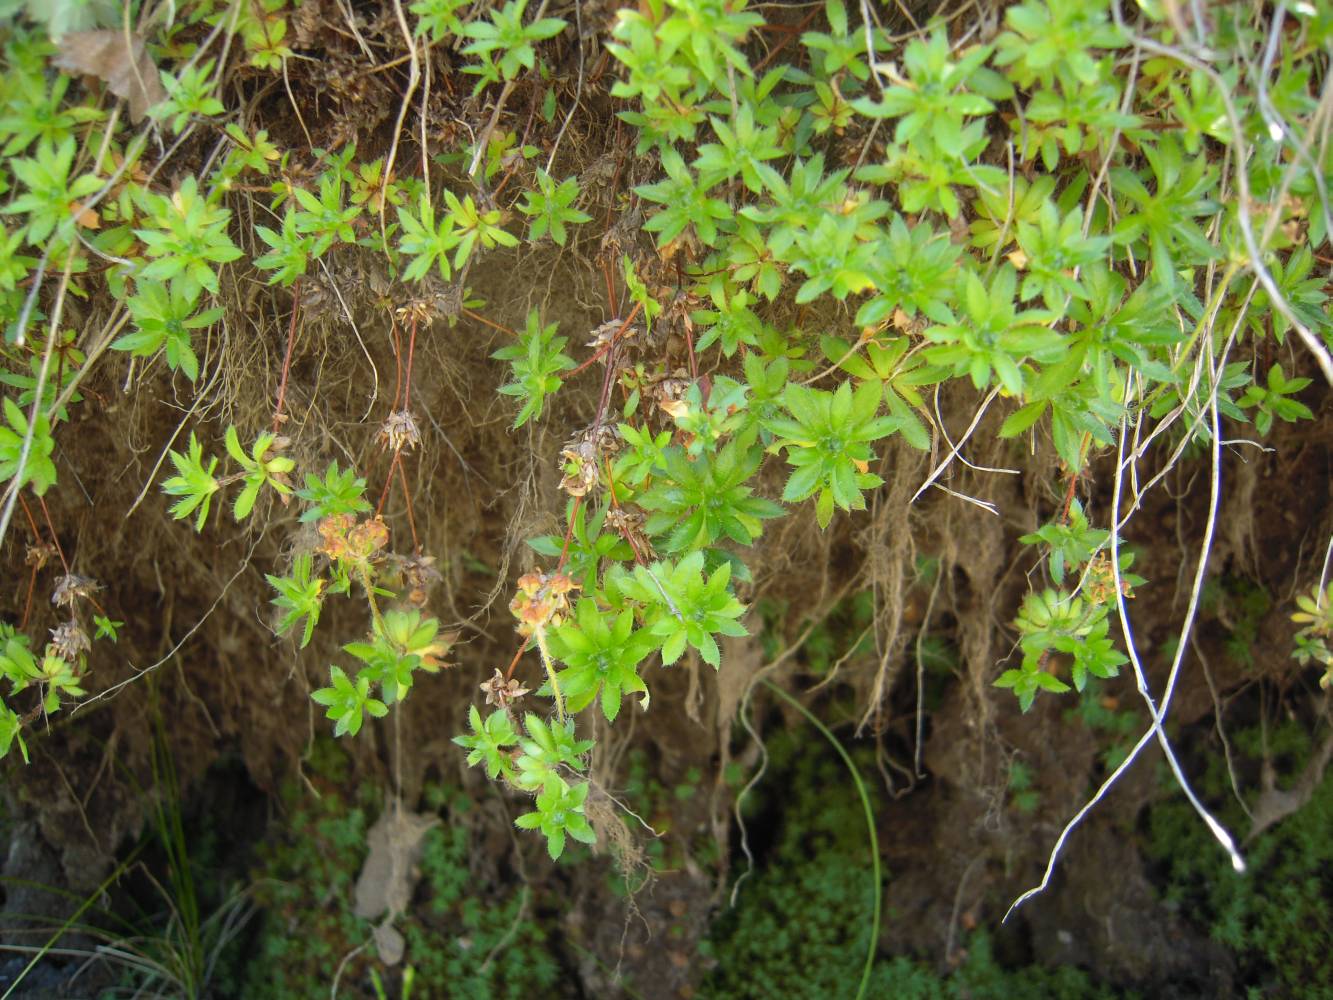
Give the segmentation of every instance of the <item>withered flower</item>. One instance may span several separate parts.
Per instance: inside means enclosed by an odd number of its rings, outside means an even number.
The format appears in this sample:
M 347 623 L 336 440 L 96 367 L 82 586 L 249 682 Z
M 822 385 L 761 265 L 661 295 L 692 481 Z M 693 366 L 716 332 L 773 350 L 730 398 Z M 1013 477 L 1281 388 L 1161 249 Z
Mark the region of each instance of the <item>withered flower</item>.
M 432 295 L 432 303 L 436 316 L 451 321 L 461 314 L 464 303 L 464 287 L 458 283 L 451 283 Z
M 598 483 L 600 467 L 603 456 L 613 455 L 619 448 L 620 442 L 615 428 L 608 426 L 594 426 L 583 431 L 568 443 L 560 453 L 565 463 L 565 473 L 559 487 L 573 497 L 581 497 L 590 492 Z
M 339 513 L 326 516 L 319 521 L 317 527 L 321 540 L 318 551 L 335 560 L 343 559 L 349 555 L 346 537 L 347 533 L 356 522 L 355 515 L 347 513 Z
M 27 547 L 25 557 L 25 563 L 39 570 L 43 568 L 57 552 L 50 543 L 40 542 Z
M 415 321 L 420 324 L 426 324 L 430 322 L 433 312 L 432 302 L 425 298 L 414 298 L 395 309 L 395 315 L 400 322 Z
M 560 453 L 565 462 L 565 472 L 559 487 L 573 497 L 581 497 L 587 495 L 598 483 L 598 470 L 595 458 L 587 459 L 574 449 L 565 449 Z
M 420 444 L 421 434 L 414 417 L 410 411 L 402 410 L 391 413 L 382 425 L 377 435 L 383 447 L 398 452 L 406 448 L 410 450 Z
M 99 584 L 91 578 L 69 573 L 58 578 L 52 595 L 52 603 L 58 606 L 72 606 L 75 600 L 82 598 L 87 599 L 97 591 L 101 589 Z
M 659 408 L 675 420 L 689 411 L 685 398 L 692 381 L 683 369 L 676 369 L 672 374 L 654 379 L 645 386 L 645 395 L 656 403 Z
M 59 657 L 70 663 L 75 663 L 80 655 L 89 651 L 91 647 L 90 639 L 77 621 L 71 620 L 62 623 L 51 631 L 51 646 Z
M 354 556 L 360 559 L 368 559 L 387 545 L 389 537 L 388 527 L 379 515 L 359 523 L 347 533 L 347 540 Z
M 1109 557 L 1104 553 L 1099 553 L 1089 564 L 1084 585 L 1084 595 L 1089 602 L 1095 604 L 1108 604 L 1115 600 L 1116 593 L 1115 576 Z M 1122 578 L 1120 592 L 1124 597 L 1133 598 L 1132 589 L 1129 583 Z
M 634 324 L 627 327 L 622 319 L 612 319 L 591 330 L 590 339 L 586 345 L 598 352 L 614 341 L 618 346 L 629 347 L 641 347 L 645 338 L 645 330 L 642 325 Z M 606 361 L 609 356 L 609 349 L 607 354 L 602 355 L 602 360 Z
M 497 667 L 493 677 L 479 685 L 480 689 L 486 693 L 485 705 L 493 705 L 506 710 L 519 698 L 529 693 L 529 689 L 525 687 L 516 679 L 506 680 L 501 672 Z
M 442 579 L 442 575 L 435 565 L 436 561 L 434 556 L 419 554 L 407 556 L 394 554 L 389 557 L 391 563 L 401 575 L 406 600 L 415 607 L 424 608 L 427 602 L 430 588 Z
M 614 507 L 606 513 L 605 525 L 620 534 L 629 544 L 639 558 L 646 559 L 655 558 L 656 553 L 644 530 L 646 519 L 642 511 L 630 510 L 620 507 Z

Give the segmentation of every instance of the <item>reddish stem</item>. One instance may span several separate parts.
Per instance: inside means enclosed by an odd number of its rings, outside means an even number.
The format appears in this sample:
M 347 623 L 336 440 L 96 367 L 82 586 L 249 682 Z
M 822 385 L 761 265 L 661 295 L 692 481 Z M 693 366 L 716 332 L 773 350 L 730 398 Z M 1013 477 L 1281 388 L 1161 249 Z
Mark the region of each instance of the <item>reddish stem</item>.
M 462 314 L 472 319 L 496 330 L 517 338 L 518 336 L 517 332 L 501 324 L 495 322 L 465 307 L 461 309 Z
M 69 575 L 71 571 L 53 525 L 49 510 L 43 496 L 39 496 L 38 499 L 43 512 L 46 523 L 51 536 L 52 542 L 60 559 L 63 568 L 66 575 Z
M 1071 473 L 1063 506 L 1062 518 L 1065 524 L 1068 524 L 1070 519 L 1070 513 L 1078 479 L 1078 471 Z
M 571 371 L 567 377 L 571 377 L 580 373 L 609 352 L 619 338 L 625 334 L 642 308 L 642 303 L 636 302 L 634 308 L 613 337 L 582 364 Z
M 766 30 L 771 30 L 785 35 L 782 40 L 768 52 L 755 67 L 753 72 L 757 74 L 762 72 L 769 62 L 774 58 L 795 38 L 801 34 L 819 12 L 820 8 L 816 5 L 799 25 L 794 28 L 780 25 L 765 25 Z
M 385 483 L 375 511 L 375 516 L 380 518 L 392 484 L 394 471 L 399 459 L 399 452 L 395 451 L 392 459 L 390 468 L 387 473 Z
M 29 619 L 31 604 L 35 586 L 35 582 L 39 567 L 37 563 L 33 563 L 23 617 L 19 629 L 26 629 Z M 41 534 L 29 508 L 21 493 L 18 496 L 19 502 L 28 520 L 34 539 L 34 546 L 40 546 L 42 542 Z
M 41 533 L 32 515 L 31 511 L 23 497 L 22 493 L 19 493 L 18 498 L 20 504 L 27 518 L 36 543 L 41 543 Z
M 29 621 L 31 609 L 35 588 L 35 583 L 38 571 L 38 565 L 34 563 L 31 570 L 24 610 L 19 629 L 26 630 Z
M 421 549 L 416 528 L 412 501 L 404 464 L 398 459 L 397 464 L 405 496 L 409 525 L 414 547 L 414 551 L 417 555 L 421 555 Z
M 511 661 L 505 673 L 505 680 L 507 681 L 511 678 L 516 667 L 525 649 L 526 651 L 528 639 L 523 640 Z
M 615 371 L 613 362 L 614 358 L 614 352 L 607 355 L 607 361 L 602 390 L 592 427 L 595 435 L 600 429 L 610 400 Z
M 393 398 L 393 408 L 397 410 L 399 396 L 402 386 L 402 362 L 401 345 L 396 326 L 396 320 L 391 316 L 391 327 L 390 332 L 392 345 L 395 358 L 395 390 Z

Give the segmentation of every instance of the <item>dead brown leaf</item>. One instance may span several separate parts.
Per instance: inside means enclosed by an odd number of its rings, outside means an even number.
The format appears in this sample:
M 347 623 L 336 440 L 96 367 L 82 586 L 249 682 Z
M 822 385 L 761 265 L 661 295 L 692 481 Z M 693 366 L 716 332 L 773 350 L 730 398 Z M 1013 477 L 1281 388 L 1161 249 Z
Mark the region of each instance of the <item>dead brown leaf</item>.
M 128 100 L 131 120 L 138 123 L 145 117 L 149 108 L 166 99 L 167 95 L 160 81 L 158 71 L 147 51 L 142 36 L 115 28 L 65 33 L 59 41 L 59 52 L 54 62 L 57 67 L 68 72 L 94 76 L 104 81 L 112 94 Z
M 82 203 L 76 202 L 71 205 L 71 211 L 77 222 L 82 228 L 95 229 L 100 229 L 100 217 L 96 210 L 84 207 Z
M 377 954 L 383 964 L 387 966 L 393 966 L 401 962 L 405 953 L 405 940 L 402 934 L 393 927 L 387 915 L 385 921 L 373 928 L 372 935 L 375 942 Z
M 406 910 L 410 901 L 414 879 L 412 871 L 419 856 L 424 835 L 440 821 L 438 816 L 414 814 L 390 804 L 367 834 L 369 852 L 355 886 L 354 914 L 363 919 L 372 919 L 386 912 L 390 921 Z

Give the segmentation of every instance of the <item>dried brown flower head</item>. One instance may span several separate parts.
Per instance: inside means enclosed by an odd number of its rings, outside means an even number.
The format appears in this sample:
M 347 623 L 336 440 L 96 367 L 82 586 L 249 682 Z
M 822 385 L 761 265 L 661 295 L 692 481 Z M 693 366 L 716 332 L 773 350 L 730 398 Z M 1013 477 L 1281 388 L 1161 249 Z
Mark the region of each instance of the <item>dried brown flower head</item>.
M 97 591 L 101 589 L 99 584 L 92 578 L 71 573 L 60 576 L 56 581 L 52 596 L 52 603 L 58 606 L 72 606 L 76 599 L 88 599 Z
M 452 323 L 462 312 L 464 305 L 464 298 L 465 288 L 460 284 L 456 282 L 439 287 L 437 283 L 432 283 L 431 303 L 436 316 Z
M 38 570 L 42 569 L 56 553 L 55 547 L 43 541 L 30 546 L 26 549 L 25 562 L 28 566 L 33 566 Z
M 401 575 L 405 600 L 416 608 L 424 608 L 428 600 L 430 588 L 443 578 L 435 564 L 436 560 L 434 556 L 419 554 L 407 556 L 394 554 L 389 557 L 391 565 Z
M 674 418 L 680 410 L 692 381 L 685 370 L 679 368 L 670 374 L 650 379 L 644 388 L 644 394 L 657 404 L 659 408 Z
M 402 410 L 391 413 L 381 426 L 378 436 L 382 446 L 395 452 L 414 448 L 420 444 L 421 434 L 414 417 L 410 411 Z
M 400 322 L 414 321 L 422 325 L 429 323 L 433 315 L 433 304 L 429 299 L 418 297 L 409 300 L 395 309 L 395 315 Z
M 525 687 L 516 679 L 506 680 L 498 667 L 492 677 L 478 686 L 486 695 L 485 705 L 495 705 L 502 709 L 508 710 L 511 705 L 521 697 L 529 693 L 529 689 Z
M 72 620 L 62 623 L 52 630 L 50 646 L 58 656 L 70 663 L 76 662 L 79 656 L 89 651 L 91 647 L 90 639 L 77 621 Z
M 623 320 L 616 318 L 602 324 L 592 330 L 587 346 L 598 352 L 614 341 L 617 347 L 643 347 L 646 340 L 646 329 L 638 323 L 626 327 Z M 604 362 L 609 355 L 610 351 L 602 356 Z
M 646 518 L 641 510 L 629 510 L 615 505 L 606 514 L 605 525 L 620 534 L 629 544 L 639 559 L 648 560 L 655 559 L 656 553 L 644 530 Z
M 598 482 L 598 470 L 595 458 L 586 458 L 576 450 L 566 449 L 561 451 L 561 457 L 565 463 L 565 471 L 559 487 L 573 497 L 582 497 L 589 493 Z
M 559 487 L 574 497 L 584 496 L 596 486 L 599 480 L 600 468 L 603 457 L 613 455 L 619 448 L 620 442 L 617 432 L 613 427 L 603 425 L 589 428 L 567 443 L 560 453 L 565 463 L 565 473 Z

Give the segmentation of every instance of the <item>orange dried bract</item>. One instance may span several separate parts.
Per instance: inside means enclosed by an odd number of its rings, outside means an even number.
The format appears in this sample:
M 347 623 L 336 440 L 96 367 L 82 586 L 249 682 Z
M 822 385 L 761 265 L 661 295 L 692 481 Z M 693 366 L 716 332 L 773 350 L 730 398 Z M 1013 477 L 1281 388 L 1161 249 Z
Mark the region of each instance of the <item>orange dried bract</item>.
M 382 517 L 377 516 L 359 524 L 348 532 L 347 540 L 355 556 L 360 559 L 368 559 L 388 544 L 389 530 Z
M 445 658 L 458 639 L 460 634 L 456 631 L 441 634 L 434 642 L 426 646 L 412 650 L 420 659 L 419 668 L 434 673 L 441 669 L 453 667 L 454 663 L 446 662 Z
M 561 595 L 566 594 L 578 588 L 578 584 L 568 575 L 561 573 L 555 573 L 547 577 L 547 587 L 553 595 Z
M 353 514 L 333 514 L 321 519 L 318 523 L 317 529 L 321 538 L 321 542 L 318 551 L 335 560 L 346 558 L 348 554 L 347 533 L 356 522 Z
M 536 594 L 543 586 L 545 582 L 544 574 L 534 571 L 520 577 L 517 582 L 518 589 L 525 594 L 530 595 Z
M 534 635 L 537 631 L 560 626 L 569 610 L 568 594 L 579 586 L 568 575 L 561 573 L 545 574 L 535 571 L 523 575 L 517 582 L 518 592 L 510 602 L 510 611 L 519 622 L 517 632 L 525 637 Z
M 353 514 L 335 514 L 322 519 L 317 526 L 322 540 L 318 551 L 336 560 L 368 561 L 388 543 L 389 531 L 382 518 L 377 516 L 358 523 Z

